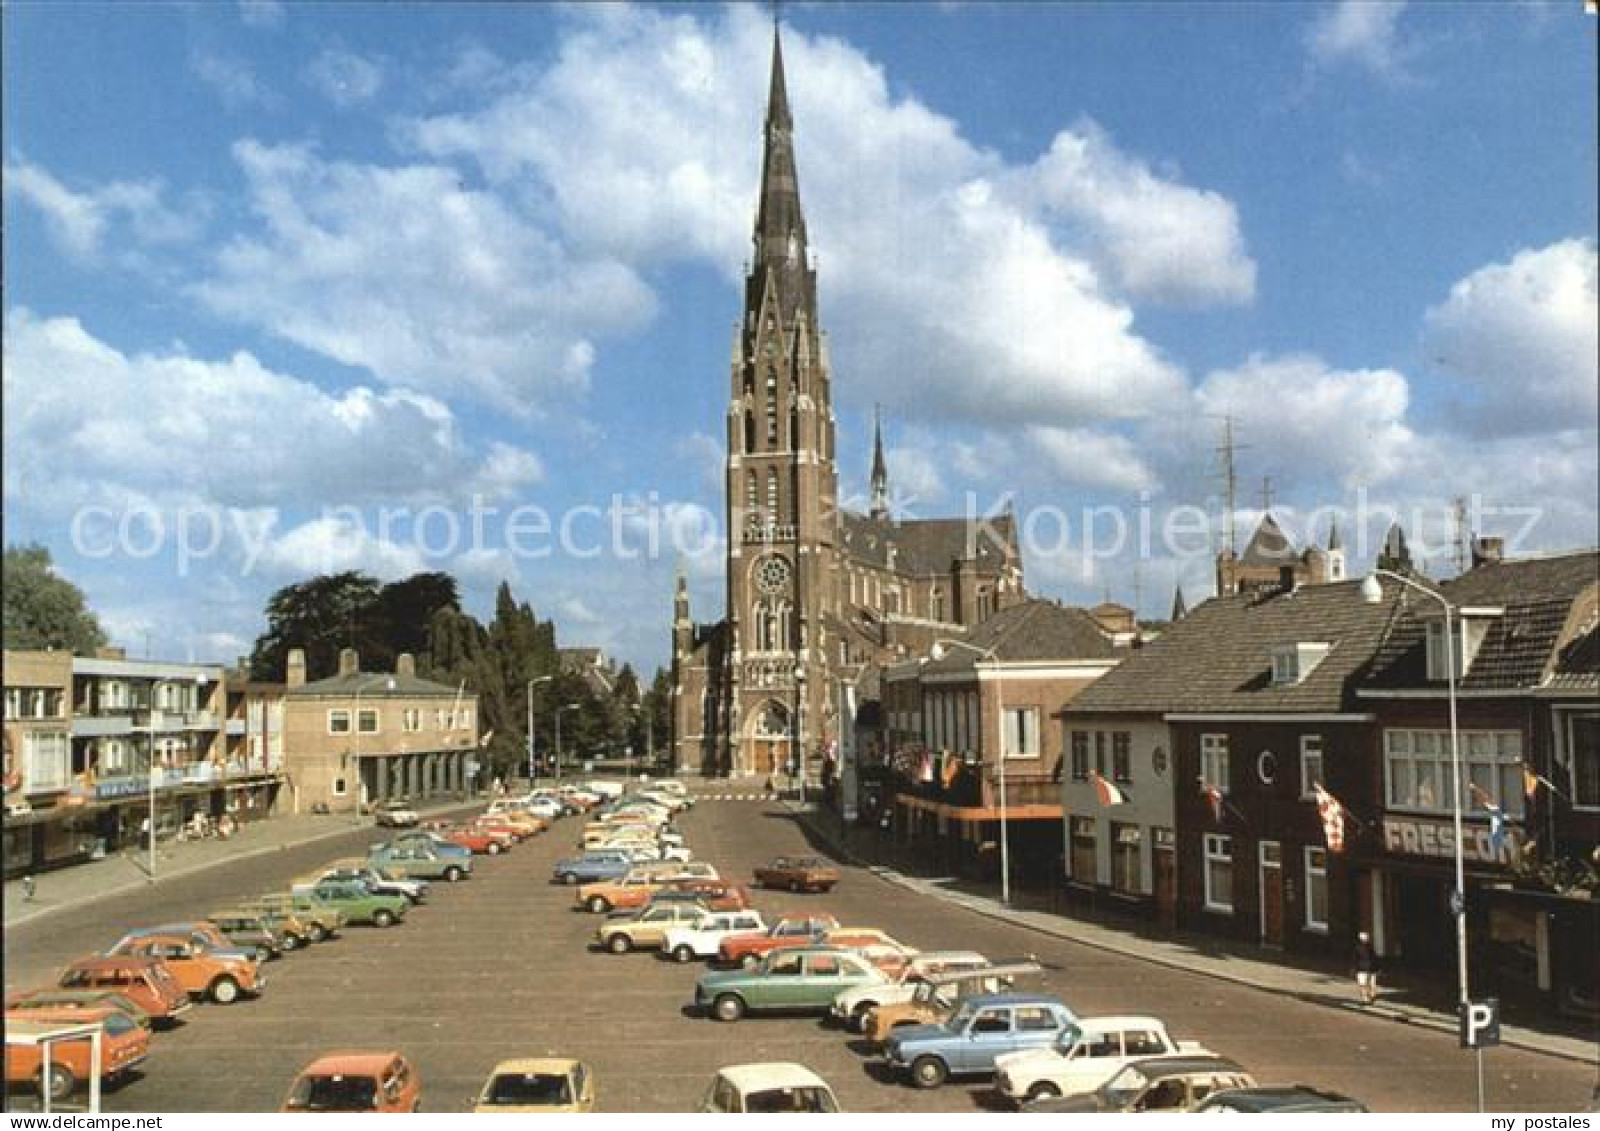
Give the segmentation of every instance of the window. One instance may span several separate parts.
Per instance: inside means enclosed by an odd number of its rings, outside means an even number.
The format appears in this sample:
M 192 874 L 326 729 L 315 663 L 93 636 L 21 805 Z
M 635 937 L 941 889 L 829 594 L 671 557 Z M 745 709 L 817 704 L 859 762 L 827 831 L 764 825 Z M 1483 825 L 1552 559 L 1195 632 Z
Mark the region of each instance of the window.
M 769 513 L 769 518 L 775 518 L 778 506 L 778 476 L 776 470 L 769 469 L 767 476 L 766 487 L 767 508 Z
M 1575 806 L 1587 808 L 1600 808 L 1600 714 L 1580 714 L 1569 718 L 1568 735 L 1568 747 L 1571 771 L 1571 790 L 1572 802 Z
M 1086 781 L 1088 776 L 1088 732 L 1074 731 L 1071 734 L 1071 771 L 1073 779 L 1079 781 Z
M 1097 847 L 1095 819 L 1083 817 L 1071 817 L 1070 827 L 1071 854 L 1070 873 L 1073 880 L 1086 884 L 1097 883 Z
M 70 741 L 66 732 L 30 731 L 23 735 L 24 773 L 25 789 L 30 793 L 66 789 L 70 775 Z
M 784 954 L 772 960 L 769 970 L 769 975 L 781 975 L 785 976 L 798 975 L 802 974 L 802 957 L 797 954 Z
M 755 438 L 756 434 L 754 413 L 746 411 L 744 419 L 744 453 L 753 453 L 755 449 Z
M 1322 735 L 1302 735 L 1300 743 L 1300 764 L 1301 798 L 1306 799 L 1314 798 L 1314 787 L 1319 783 L 1325 785 Z
M 1272 682 L 1276 685 L 1294 684 L 1299 680 L 1297 652 L 1291 645 L 1274 648 L 1272 655 Z
M 1454 661 L 1454 676 L 1458 680 L 1468 671 L 1487 632 L 1488 624 L 1482 618 L 1464 620 L 1458 616 L 1453 623 L 1454 654 L 1447 657 L 1445 620 L 1441 619 L 1429 620 L 1427 627 L 1427 674 L 1429 679 L 1442 681 L 1450 679 L 1447 658 Z
M 1095 732 L 1094 738 L 1095 754 L 1095 772 L 1101 776 L 1105 775 L 1106 767 L 1105 732 Z
M 375 734 L 379 731 L 378 710 L 370 708 L 361 708 L 359 712 L 358 723 L 359 732 L 363 734 Z
M 1453 806 L 1450 735 L 1448 731 L 1385 730 L 1384 734 L 1386 791 L 1390 808 L 1449 813 Z M 1509 817 L 1520 818 L 1525 807 L 1522 780 L 1523 747 L 1522 734 L 1515 731 L 1464 731 L 1459 734 L 1461 759 L 1467 782 L 1479 786 Z M 1464 785 L 1462 799 L 1469 817 L 1477 809 Z
M 944 599 L 942 591 L 935 587 L 930 594 L 929 611 L 930 619 L 937 621 L 944 621 Z
M 351 719 L 350 712 L 345 709 L 334 709 L 328 711 L 328 734 L 349 734 L 351 727 Z
M 334 796 L 339 797 L 345 796 L 347 792 L 347 786 L 345 777 L 339 777 L 334 780 L 332 792 Z
M 987 1010 L 978 1014 L 971 1025 L 971 1033 L 988 1034 L 1006 1033 L 1011 1031 L 1011 1021 L 1008 1010 Z
M 1219 734 L 1204 734 L 1201 739 L 1201 777 L 1206 785 L 1212 786 L 1225 795 L 1229 792 L 1229 761 L 1228 736 Z
M 766 406 L 766 434 L 769 447 L 776 448 L 778 441 L 778 422 L 777 407 L 774 402 L 769 401 Z
M 1130 895 L 1142 894 L 1141 859 L 1141 829 L 1138 825 L 1111 823 L 1112 889 L 1118 892 Z
M 1131 736 L 1129 732 L 1113 732 L 1112 737 L 1112 772 L 1113 780 L 1119 783 L 1131 783 Z
M 746 480 L 746 508 L 752 515 L 758 510 L 760 501 L 759 492 L 759 478 L 756 471 L 752 470 L 747 473 Z
M 1059 1028 L 1055 1014 L 1047 1006 L 1018 1007 L 1014 1014 L 1016 1028 L 1020 1031 L 1050 1031 Z
M 1125 1056 L 1142 1056 L 1159 1055 L 1167 1051 L 1168 1047 L 1158 1032 L 1147 1030 L 1130 1030 L 1122 1034 L 1125 1045 Z
M 825 955 L 814 955 L 807 961 L 807 974 L 819 977 L 836 977 L 840 972 L 840 964 L 837 956 Z
M 410 733 L 420 732 L 421 728 L 421 710 L 414 708 L 407 708 L 402 713 L 402 722 L 403 730 Z
M 1232 913 L 1233 863 L 1231 853 L 1231 837 L 1206 833 L 1204 837 L 1204 905 L 1207 910 Z
M 1329 898 L 1326 849 L 1319 847 L 1309 846 L 1304 849 L 1305 889 L 1305 925 L 1308 930 L 1323 932 L 1328 931 L 1328 902 Z
M 1007 708 L 1006 715 L 1004 756 L 1008 758 L 1038 758 L 1039 752 L 1038 709 L 1033 707 Z

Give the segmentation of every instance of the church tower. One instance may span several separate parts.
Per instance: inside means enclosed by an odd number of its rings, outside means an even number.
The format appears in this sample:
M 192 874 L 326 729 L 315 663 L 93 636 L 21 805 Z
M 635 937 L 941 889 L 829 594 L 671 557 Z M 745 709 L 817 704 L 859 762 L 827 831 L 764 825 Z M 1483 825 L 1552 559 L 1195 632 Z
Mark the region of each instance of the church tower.
M 815 272 L 809 258 L 805 222 L 801 206 L 780 38 L 775 26 L 760 189 L 742 317 L 732 339 L 730 403 L 727 418 L 727 607 L 730 636 L 727 743 L 723 767 L 730 773 L 782 773 L 805 764 L 803 752 L 823 734 L 827 690 L 820 648 L 826 595 L 834 581 L 838 521 L 834 437 L 826 341 L 818 326 Z

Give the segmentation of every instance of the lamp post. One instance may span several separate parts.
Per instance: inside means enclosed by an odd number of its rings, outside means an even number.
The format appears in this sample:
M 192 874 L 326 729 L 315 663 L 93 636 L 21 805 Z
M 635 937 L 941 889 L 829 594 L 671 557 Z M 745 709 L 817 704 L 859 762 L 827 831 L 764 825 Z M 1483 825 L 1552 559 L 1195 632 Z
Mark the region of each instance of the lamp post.
M 932 653 L 935 660 L 941 659 L 948 647 L 963 648 L 993 665 L 996 673 L 996 685 L 999 743 L 997 750 L 997 779 L 998 789 L 1001 861 L 1001 902 L 1003 906 L 1010 906 L 1010 855 L 1009 851 L 1004 702 L 1003 687 L 1003 670 L 993 649 L 984 649 L 959 639 L 942 639 L 934 643 Z M 975 664 L 975 674 L 979 670 Z
M 1455 918 L 1457 952 L 1458 1014 L 1465 1018 L 1470 1002 L 1468 967 L 1468 947 L 1463 836 L 1463 777 L 1460 753 L 1456 677 L 1457 651 L 1457 634 L 1460 628 L 1459 610 L 1441 594 L 1400 573 L 1383 569 L 1374 569 L 1363 581 L 1360 589 L 1363 600 L 1369 604 L 1380 604 L 1384 598 L 1380 577 L 1388 578 L 1428 597 L 1439 604 L 1445 615 L 1446 662 L 1452 781 L 1452 811 L 1454 850 L 1454 891 L 1449 905 Z M 1485 1100 L 1482 1049 L 1476 1046 L 1478 1111 L 1485 1111 Z
M 529 784 L 531 790 L 536 780 L 536 764 L 535 737 L 533 721 L 533 687 L 538 684 L 552 681 L 554 677 L 551 674 L 530 679 L 527 684 L 527 719 Z
M 570 703 L 558 707 L 555 713 L 555 740 L 556 744 L 555 757 L 555 778 L 561 781 L 562 773 L 561 717 L 564 712 L 579 709 L 581 705 L 577 703 Z

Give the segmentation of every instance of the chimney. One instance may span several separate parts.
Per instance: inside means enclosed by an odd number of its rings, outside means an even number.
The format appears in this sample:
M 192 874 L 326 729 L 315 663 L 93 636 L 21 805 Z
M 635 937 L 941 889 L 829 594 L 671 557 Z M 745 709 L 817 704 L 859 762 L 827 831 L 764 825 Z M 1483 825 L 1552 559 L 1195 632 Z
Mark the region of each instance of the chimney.
M 353 648 L 343 648 L 339 654 L 338 674 L 342 676 L 359 674 L 360 670 L 358 651 Z
M 395 674 L 399 676 L 415 678 L 415 657 L 410 653 L 402 653 L 397 656 Z
M 289 651 L 286 664 L 286 688 L 293 689 L 304 686 L 306 682 L 306 659 L 304 649 L 294 648 Z
M 1504 538 L 1497 536 L 1483 536 L 1474 539 L 1472 545 L 1472 567 L 1477 568 L 1487 564 L 1498 563 L 1503 559 L 1504 545 Z

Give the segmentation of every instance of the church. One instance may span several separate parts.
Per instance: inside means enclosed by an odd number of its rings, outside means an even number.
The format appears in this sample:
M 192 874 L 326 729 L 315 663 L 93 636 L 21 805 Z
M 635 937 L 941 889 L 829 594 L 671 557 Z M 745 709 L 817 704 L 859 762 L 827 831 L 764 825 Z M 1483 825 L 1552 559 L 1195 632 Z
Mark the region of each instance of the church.
M 862 515 L 839 505 L 830 355 L 819 317 L 817 274 L 808 251 L 779 33 L 775 27 L 751 265 L 745 280 L 743 310 L 732 342 L 725 464 L 726 602 L 724 619 L 708 624 L 693 620 L 685 578 L 678 577 L 672 632 L 674 765 L 711 776 L 782 773 L 816 782 L 833 773 L 841 727 L 849 725 L 845 691 L 868 670 L 924 652 L 940 638 L 957 636 L 1026 596 L 1013 516 L 1006 514 L 978 519 L 897 519 L 893 513 L 880 424 L 875 426 L 870 508 Z

